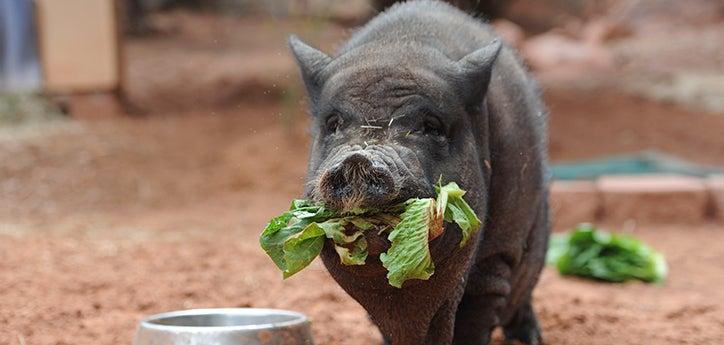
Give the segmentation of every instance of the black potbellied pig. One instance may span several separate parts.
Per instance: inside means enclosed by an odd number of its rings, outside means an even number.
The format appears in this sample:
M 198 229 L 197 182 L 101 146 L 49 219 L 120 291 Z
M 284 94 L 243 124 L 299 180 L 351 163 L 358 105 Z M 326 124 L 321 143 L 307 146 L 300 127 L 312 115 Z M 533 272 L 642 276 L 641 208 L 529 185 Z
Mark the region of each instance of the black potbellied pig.
M 465 247 L 459 247 L 461 233 L 448 224 L 444 234 L 429 244 L 436 271 L 429 281 L 411 280 L 400 289 L 390 286 L 377 256 L 385 249 L 385 238 L 370 238 L 370 255 L 365 266 L 343 266 L 330 243 L 326 244 L 321 257 L 335 281 L 365 308 L 388 342 L 395 345 L 488 344 L 493 328 L 502 326 L 507 338 L 530 344 L 541 343 L 541 334 L 531 303 L 531 295 L 543 265 L 549 232 L 548 189 L 546 146 L 546 112 L 535 84 L 511 49 L 502 44 L 487 25 L 449 5 L 439 1 L 411 1 L 394 6 L 376 17 L 354 34 L 332 57 L 292 37 L 289 41 L 307 89 L 313 121 L 306 195 L 341 211 L 395 204 L 413 197 L 432 197 L 438 179 L 457 182 L 468 193 L 464 196 L 483 221 L 483 228 Z

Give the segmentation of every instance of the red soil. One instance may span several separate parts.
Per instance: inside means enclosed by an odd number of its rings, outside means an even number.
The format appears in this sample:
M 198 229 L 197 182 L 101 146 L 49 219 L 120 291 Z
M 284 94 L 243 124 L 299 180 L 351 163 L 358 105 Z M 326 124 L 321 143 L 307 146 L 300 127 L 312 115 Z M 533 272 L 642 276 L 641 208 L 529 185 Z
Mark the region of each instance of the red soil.
M 362 309 L 333 282 L 319 262 L 286 282 L 257 245 L 257 235 L 266 220 L 286 207 L 290 199 L 299 195 L 307 152 L 302 119 L 289 131 L 278 125 L 278 105 L 250 105 L 240 110 L 153 117 L 140 120 L 115 119 L 93 122 L 68 123 L 36 129 L 42 136 L 29 131 L 1 133 L 0 178 L 0 307 L 0 344 L 130 344 L 137 321 L 144 315 L 183 308 L 251 306 L 299 310 L 311 316 L 317 343 L 361 345 L 378 343 L 379 336 Z M 671 277 L 665 285 L 605 284 L 561 277 L 547 268 L 537 290 L 535 300 L 548 344 L 714 344 L 724 342 L 724 268 L 719 263 L 724 262 L 724 226 L 643 226 L 633 231 L 665 253 L 671 266 Z M 553 159 L 583 157 L 585 152 L 610 153 L 652 145 L 667 148 L 705 162 L 721 162 L 722 142 L 718 136 L 689 136 L 685 133 L 709 133 L 710 120 L 666 114 L 655 111 L 643 115 L 652 105 L 643 106 L 640 101 L 617 97 L 617 112 L 606 113 L 583 107 L 598 102 L 550 93 L 553 137 L 551 143 Z M 583 140 L 597 134 L 576 121 L 581 116 L 604 117 L 613 126 L 624 126 L 632 131 L 631 137 L 613 135 L 604 141 Z M 651 132 L 651 124 L 664 133 L 685 128 L 679 146 L 669 145 L 667 137 Z M 657 121 L 659 116 L 667 116 L 668 121 Z
M 131 42 L 126 52 L 135 59 L 127 66 L 131 98 L 152 112 L 143 119 L 114 118 L 89 122 L 68 121 L 18 130 L 0 130 L 0 345 L 49 344 L 130 344 L 140 317 L 169 310 L 203 307 L 275 307 L 301 311 L 311 316 L 317 344 L 369 345 L 381 339 L 361 308 L 334 283 L 319 262 L 286 282 L 258 246 L 256 238 L 266 220 L 288 206 L 289 199 L 300 195 L 306 160 L 305 116 L 293 110 L 302 108 L 294 101 L 281 105 L 258 102 L 300 90 L 273 86 L 248 74 L 267 66 L 271 70 L 261 73 L 297 86 L 296 75 L 282 40 L 287 32 L 305 29 L 280 27 L 279 21 L 256 25 L 228 18 L 182 17 L 190 25 L 178 27 L 160 20 L 161 29 L 178 33 L 165 40 L 150 39 Z M 666 254 L 671 268 L 670 278 L 664 285 L 606 284 L 561 277 L 547 268 L 534 296 L 547 344 L 724 344 L 724 225 L 626 227 Z M 551 123 L 550 153 L 553 160 L 586 158 L 656 148 L 702 163 L 724 165 L 724 118 L 624 96 L 614 91 L 549 89 L 547 94 Z M 343 30 L 312 23 L 304 36 L 318 42 L 333 42 Z M 184 114 L 168 114 L 168 109 L 187 110 Z M 610 230 L 621 230 L 624 224 L 611 224 Z M 199 110 L 222 106 L 225 110 Z

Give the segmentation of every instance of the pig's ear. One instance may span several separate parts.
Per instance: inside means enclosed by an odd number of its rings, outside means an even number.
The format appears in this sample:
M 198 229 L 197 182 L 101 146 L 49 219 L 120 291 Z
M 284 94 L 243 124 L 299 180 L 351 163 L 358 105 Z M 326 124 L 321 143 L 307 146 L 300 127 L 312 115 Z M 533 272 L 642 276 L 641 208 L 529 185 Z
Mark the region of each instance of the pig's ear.
M 300 68 L 303 80 L 307 88 L 308 94 L 314 103 L 321 92 L 321 87 L 323 83 L 321 72 L 332 60 L 331 57 L 301 41 L 296 35 L 289 36 L 289 44 L 293 54 Z
M 456 62 L 457 72 L 457 78 L 461 83 L 461 91 L 468 105 L 480 102 L 484 98 L 490 79 L 493 66 L 499 54 L 501 47 L 500 41 L 497 38 L 485 46 L 467 55 Z

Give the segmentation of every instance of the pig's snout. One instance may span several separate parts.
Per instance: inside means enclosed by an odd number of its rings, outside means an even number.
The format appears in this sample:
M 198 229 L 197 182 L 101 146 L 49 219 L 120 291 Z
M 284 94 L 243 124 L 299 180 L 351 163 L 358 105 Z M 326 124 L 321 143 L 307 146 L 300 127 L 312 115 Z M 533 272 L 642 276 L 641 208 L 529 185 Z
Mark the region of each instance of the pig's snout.
M 350 211 L 358 207 L 371 208 L 383 206 L 390 202 L 397 194 L 393 177 L 388 167 L 382 162 L 375 162 L 365 154 L 357 152 L 348 156 L 339 163 L 329 168 L 323 175 L 319 183 L 319 190 L 324 202 L 336 209 L 344 211 Z

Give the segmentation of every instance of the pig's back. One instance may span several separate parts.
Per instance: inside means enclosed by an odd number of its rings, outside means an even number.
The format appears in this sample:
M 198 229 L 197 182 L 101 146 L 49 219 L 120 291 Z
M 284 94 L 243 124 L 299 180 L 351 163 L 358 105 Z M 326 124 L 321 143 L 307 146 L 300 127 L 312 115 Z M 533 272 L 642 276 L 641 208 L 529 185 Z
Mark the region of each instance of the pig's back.
M 480 20 L 471 17 L 460 10 L 444 2 L 425 0 L 396 4 L 369 22 L 357 32 L 353 36 L 344 46 L 339 49 L 337 55 L 341 55 L 350 50 L 368 43 L 387 44 L 417 42 L 437 49 L 452 60 L 457 60 L 488 43 L 496 37 L 490 28 Z
M 454 62 L 485 46 L 499 37 L 482 19 L 473 17 L 445 2 L 430 0 L 420 0 L 398 3 L 373 19 L 360 29 L 337 51 L 336 56 L 340 56 L 363 45 L 371 44 L 381 46 L 399 43 L 415 49 L 411 42 L 434 48 Z M 508 108 L 510 114 L 526 115 L 533 126 L 537 128 L 536 132 L 545 132 L 546 115 L 540 97 L 537 85 L 528 73 L 521 60 L 512 49 L 504 45 L 495 63 L 492 73 L 487 100 L 492 108 Z M 530 147 L 538 147 L 543 156 L 544 136 L 537 136 Z M 415 64 L 414 60 L 405 63 Z M 504 117 L 507 114 L 498 114 Z

